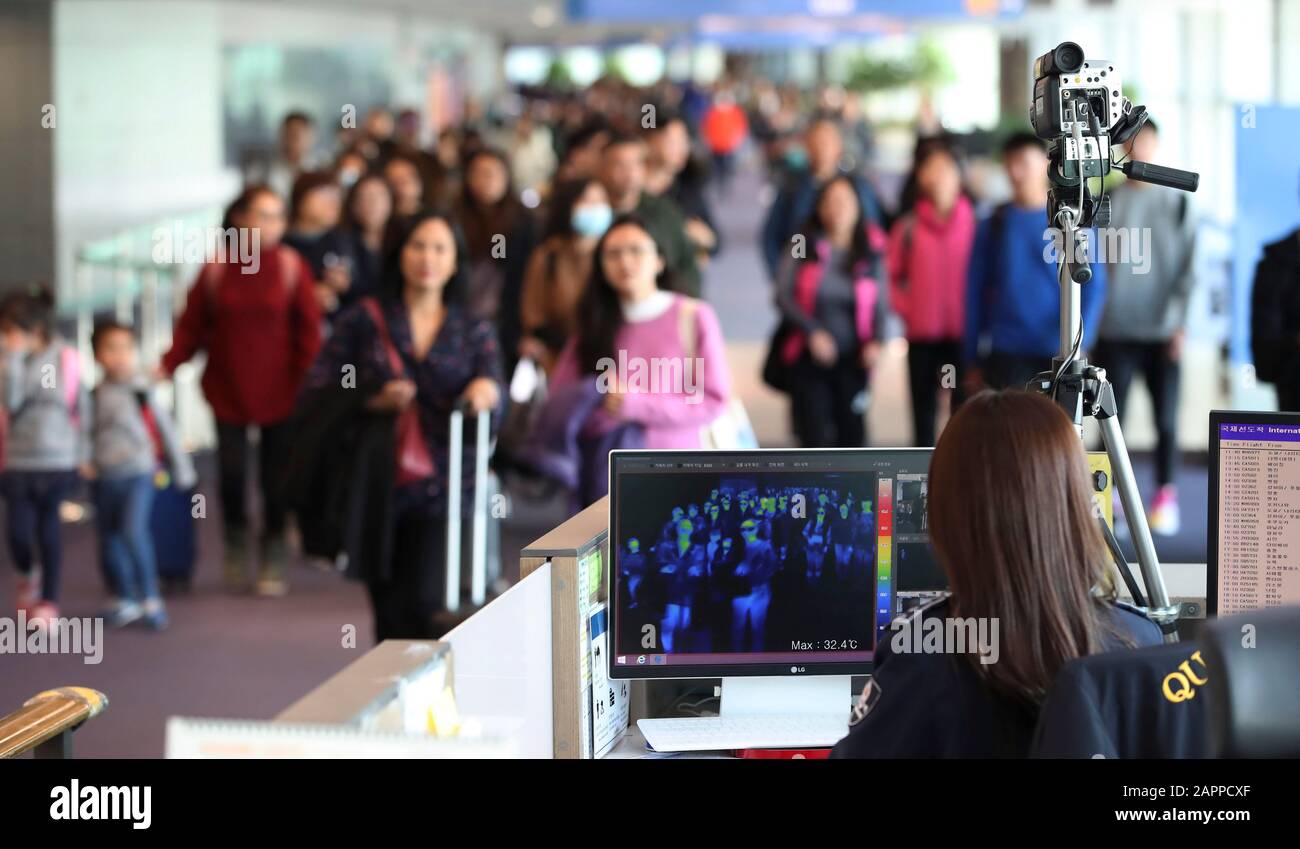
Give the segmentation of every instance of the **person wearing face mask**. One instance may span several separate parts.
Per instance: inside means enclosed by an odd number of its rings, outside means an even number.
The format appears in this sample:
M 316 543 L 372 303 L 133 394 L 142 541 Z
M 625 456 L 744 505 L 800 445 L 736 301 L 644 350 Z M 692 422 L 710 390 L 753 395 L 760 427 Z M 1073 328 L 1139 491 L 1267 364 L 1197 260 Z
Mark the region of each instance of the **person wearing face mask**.
M 224 569 L 228 589 L 241 592 L 248 582 L 248 521 L 245 497 L 246 459 L 250 446 L 250 427 L 257 426 L 263 516 L 257 592 L 275 597 L 287 591 L 283 567 L 289 553 L 284 537 L 287 509 L 283 490 L 286 457 L 294 436 L 289 421 L 301 383 L 320 345 L 320 312 L 312 268 L 294 251 L 280 243 L 286 226 L 283 201 L 266 185 L 247 187 L 226 210 L 222 231 L 239 233 L 240 256 L 224 256 L 203 266 L 174 329 L 172 347 L 161 359 L 158 376 L 167 378 L 202 349 L 207 354 L 201 387 L 217 421 L 217 448 L 225 544 Z
M 481 411 L 500 412 L 502 373 L 496 335 L 489 321 L 474 317 L 465 306 L 467 274 L 463 239 L 454 221 L 441 213 L 423 212 L 406 224 L 390 251 L 383 294 L 352 306 L 335 322 L 334 331 L 309 373 L 300 416 L 311 410 L 342 410 L 339 429 L 318 442 L 338 455 L 316 456 L 315 466 L 340 468 L 348 489 L 358 500 L 344 517 L 316 515 L 303 534 L 316 537 L 319 522 L 334 522 L 352 529 L 341 545 L 348 555 L 350 573 L 366 582 L 373 610 L 376 640 L 437 638 L 440 634 L 439 612 L 444 609 L 448 496 L 452 486 L 462 488 L 464 510 L 472 510 L 475 460 L 474 416 Z M 394 459 L 398 416 L 413 406 L 433 470 L 432 476 L 406 480 L 396 473 Z M 449 415 L 461 403 L 468 407 L 461 480 L 448 479 Z M 340 388 L 339 375 L 348 365 L 355 369 L 355 388 Z M 363 439 L 377 430 L 386 439 Z M 396 372 L 392 352 L 401 363 Z
M 534 359 L 550 372 L 565 343 L 575 332 L 578 318 L 577 305 L 591 275 L 595 246 L 612 221 L 613 215 L 603 185 L 592 177 L 561 183 L 556 187 L 542 241 L 529 260 L 523 283 L 520 315 L 522 334 L 518 350 L 520 356 Z
M 354 149 L 346 149 L 335 161 L 333 171 L 336 182 L 345 190 L 349 190 L 364 176 L 370 171 L 369 162 L 360 152 Z

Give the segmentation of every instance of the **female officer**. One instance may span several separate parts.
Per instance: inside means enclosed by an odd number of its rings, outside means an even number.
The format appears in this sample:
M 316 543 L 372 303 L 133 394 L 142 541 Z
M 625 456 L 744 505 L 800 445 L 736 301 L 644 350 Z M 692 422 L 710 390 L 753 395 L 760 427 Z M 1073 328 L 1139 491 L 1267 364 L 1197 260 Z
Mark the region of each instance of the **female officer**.
M 1059 669 L 1071 659 L 1099 652 L 1160 643 L 1158 627 L 1135 611 L 1115 604 L 1107 549 L 1095 518 L 1086 458 L 1070 421 L 1051 400 L 1036 394 L 1008 391 L 981 393 L 962 406 L 944 430 L 931 460 L 928 505 L 932 545 L 952 589 L 949 597 L 916 611 L 906 628 L 897 626 L 877 641 L 874 674 L 853 714 L 849 735 L 835 746 L 834 757 L 1022 757 L 1028 754 L 1038 710 Z M 994 639 L 957 657 L 955 645 L 924 653 L 909 630 L 930 631 L 917 619 L 975 618 Z

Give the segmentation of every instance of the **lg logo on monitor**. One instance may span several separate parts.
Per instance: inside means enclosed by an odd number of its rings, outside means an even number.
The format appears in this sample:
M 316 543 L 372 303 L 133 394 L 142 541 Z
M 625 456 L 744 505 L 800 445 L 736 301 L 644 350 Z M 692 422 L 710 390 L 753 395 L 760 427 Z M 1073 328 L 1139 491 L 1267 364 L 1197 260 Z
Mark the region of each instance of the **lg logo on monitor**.
M 796 666 L 792 666 L 789 671 L 793 674 L 803 673 L 806 672 L 806 667 Z

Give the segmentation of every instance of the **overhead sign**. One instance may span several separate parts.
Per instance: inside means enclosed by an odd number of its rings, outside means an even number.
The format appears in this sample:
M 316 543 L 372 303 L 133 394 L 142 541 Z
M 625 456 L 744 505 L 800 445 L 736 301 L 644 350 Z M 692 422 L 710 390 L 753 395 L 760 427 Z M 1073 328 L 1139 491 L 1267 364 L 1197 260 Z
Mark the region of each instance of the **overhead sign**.
M 1025 0 L 656 0 L 652 3 L 623 0 L 567 0 L 566 13 L 571 22 L 590 22 L 695 21 L 708 16 L 726 16 L 752 21 L 759 18 L 802 16 L 833 19 L 865 15 L 879 15 L 903 20 L 938 17 L 963 18 L 1000 18 L 1018 15 L 1025 7 Z

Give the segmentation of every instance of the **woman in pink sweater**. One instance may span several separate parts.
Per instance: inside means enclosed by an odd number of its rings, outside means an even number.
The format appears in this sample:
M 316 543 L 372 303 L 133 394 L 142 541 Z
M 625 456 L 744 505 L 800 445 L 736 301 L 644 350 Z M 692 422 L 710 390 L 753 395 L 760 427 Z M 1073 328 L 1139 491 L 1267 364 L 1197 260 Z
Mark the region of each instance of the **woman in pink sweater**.
M 955 372 L 962 358 L 966 271 L 977 222 L 970 202 L 963 191 L 962 175 L 955 149 L 937 142 L 920 149 L 913 167 L 918 200 L 912 210 L 896 219 L 889 236 L 887 259 L 892 305 L 905 325 L 916 446 L 934 446 L 939 392 L 946 387 L 953 390 L 953 407 L 961 402 L 961 376 Z
M 661 288 L 666 271 L 663 253 L 646 224 L 632 214 L 615 219 L 596 247 L 592 276 L 578 307 L 578 332 L 563 349 L 551 378 L 553 390 L 584 379 L 594 379 L 604 395 L 603 402 L 583 427 L 584 433 L 600 433 L 629 420 L 643 426 L 646 448 L 696 449 L 701 447 L 701 429 L 719 417 L 730 398 L 731 385 L 722 334 L 715 314 L 706 303 Z

